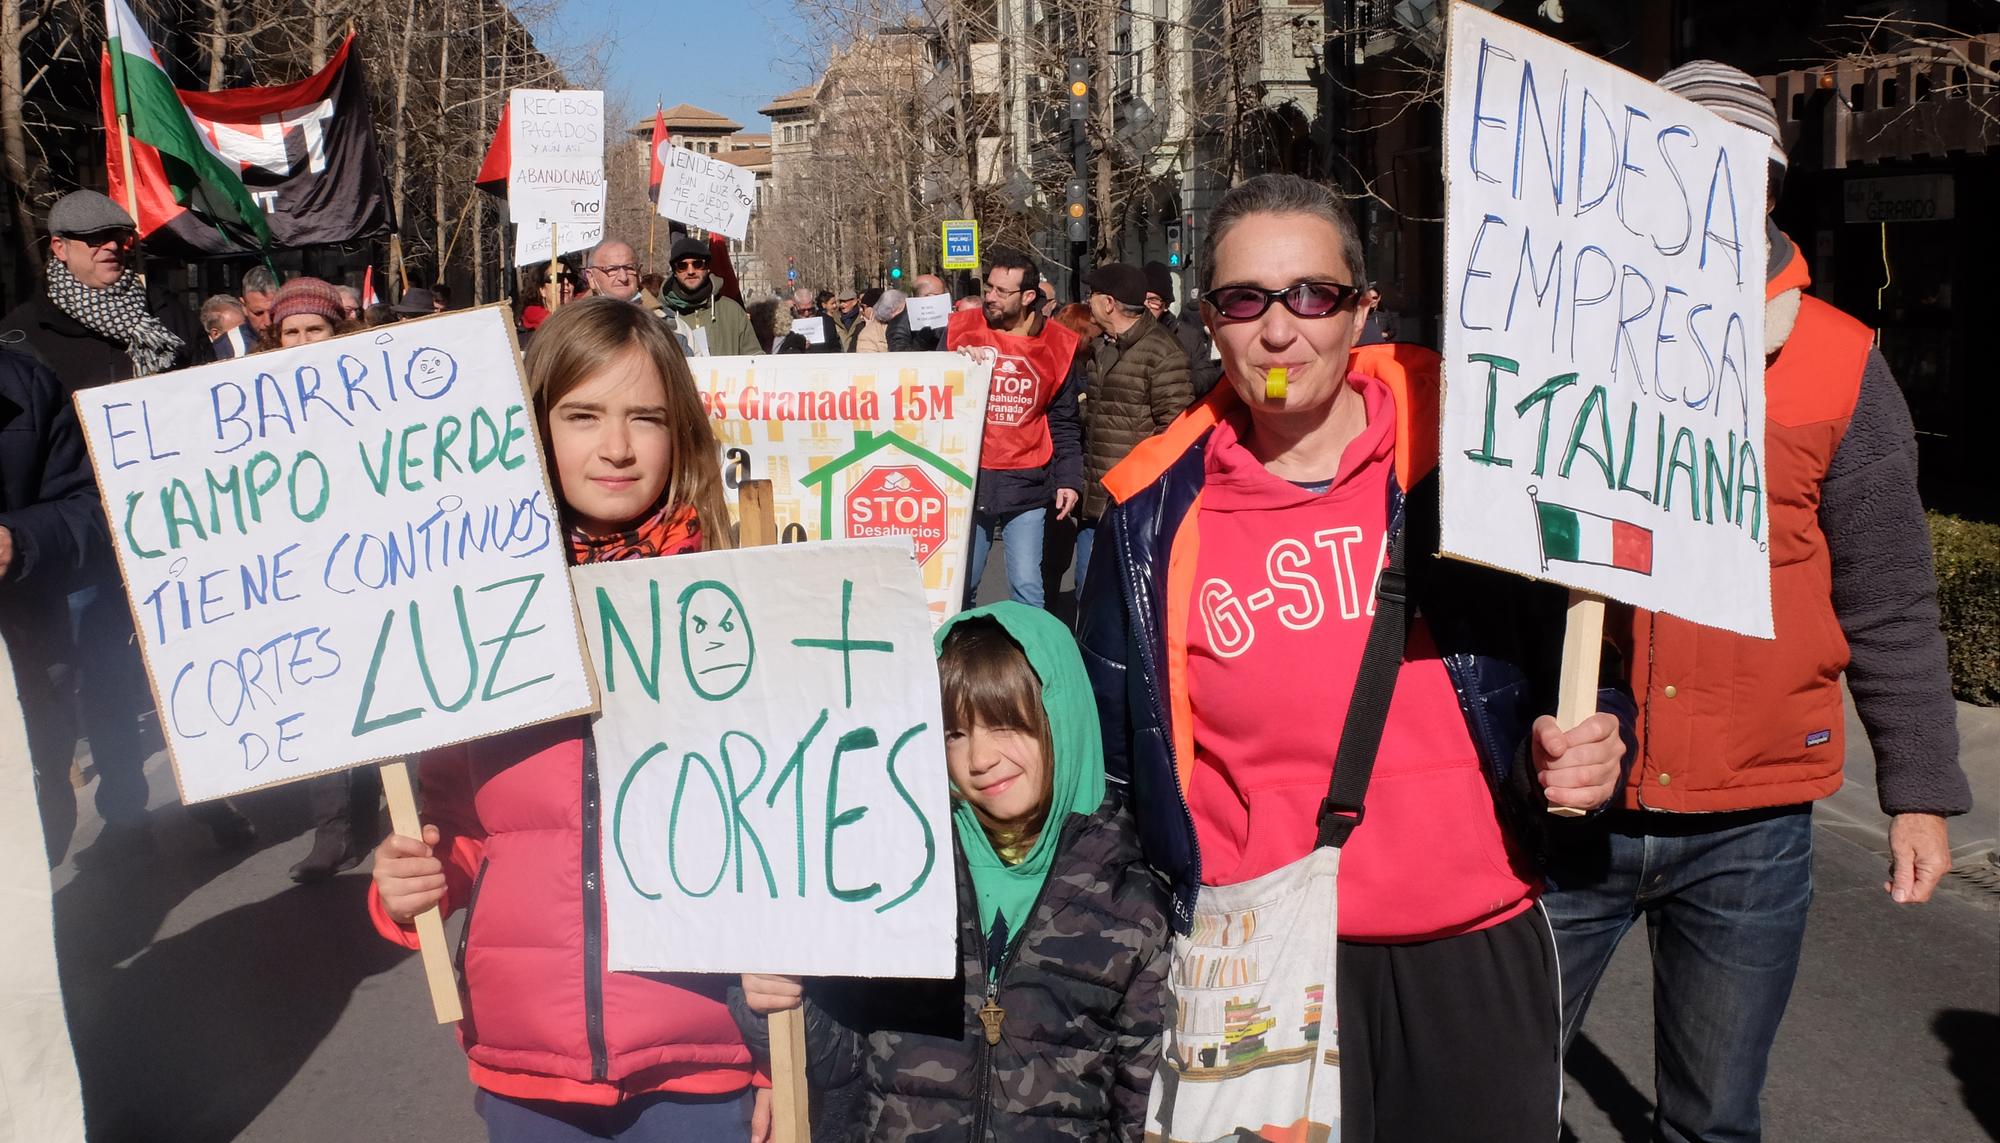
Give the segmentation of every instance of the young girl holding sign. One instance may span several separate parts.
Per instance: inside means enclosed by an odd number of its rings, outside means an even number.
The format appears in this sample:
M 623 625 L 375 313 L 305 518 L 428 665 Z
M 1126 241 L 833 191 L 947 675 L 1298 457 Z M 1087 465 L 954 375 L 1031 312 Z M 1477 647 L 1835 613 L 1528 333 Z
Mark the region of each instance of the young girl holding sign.
M 954 795 L 961 973 L 947 980 L 817 981 L 808 999 L 797 976 L 746 975 L 731 1005 L 744 1036 L 762 1053 L 767 1043 L 764 1014 L 806 1005 L 809 1083 L 817 1091 L 837 1091 L 859 1081 L 845 1137 L 855 1140 L 1034 1138 L 1139 1140 L 1160 1042 L 1167 946 L 1165 885 L 1144 863 L 1123 797 L 1107 791 L 1097 713 L 1078 650 L 1066 626 L 1041 609 L 1005 602 L 956 616 L 937 635 L 948 763 Z
M 491 1140 L 760 1140 L 768 1130 L 768 1090 L 752 1088 L 753 1063 L 724 1003 L 725 978 L 606 972 L 597 765 L 586 718 L 525 728 L 423 755 L 426 826 L 421 840 L 393 834 L 377 848 L 370 913 L 385 937 L 415 948 L 414 916 L 433 905 L 468 913 L 457 948 L 466 1012 L 459 1029 Z M 657 556 L 731 546 L 716 447 L 685 360 L 659 321 L 622 300 L 592 299 L 562 307 L 541 326 L 525 363 L 571 559 L 579 563 Z

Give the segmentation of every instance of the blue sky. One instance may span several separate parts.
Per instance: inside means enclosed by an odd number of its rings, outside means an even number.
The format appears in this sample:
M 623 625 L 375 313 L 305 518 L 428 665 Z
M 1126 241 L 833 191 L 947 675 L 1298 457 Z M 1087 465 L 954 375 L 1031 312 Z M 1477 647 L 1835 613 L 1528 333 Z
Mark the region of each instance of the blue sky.
M 576 44 L 604 44 L 608 96 L 622 97 L 637 119 L 649 115 L 657 99 L 667 106 L 688 102 L 726 115 L 754 133 L 768 132 L 770 123 L 756 111 L 774 96 L 809 82 L 808 52 L 798 45 L 795 9 L 785 0 L 561 0 L 561 10 L 534 30 L 559 59 L 568 56 Z

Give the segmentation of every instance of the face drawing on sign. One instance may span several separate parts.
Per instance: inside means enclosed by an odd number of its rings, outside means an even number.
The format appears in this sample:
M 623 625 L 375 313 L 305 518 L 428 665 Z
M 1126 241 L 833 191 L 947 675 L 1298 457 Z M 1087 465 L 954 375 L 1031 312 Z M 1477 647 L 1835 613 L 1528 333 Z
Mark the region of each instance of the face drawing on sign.
M 739 597 L 730 587 L 717 581 L 701 581 L 687 587 L 679 596 L 682 658 L 687 680 L 698 695 L 713 702 L 732 697 L 746 684 L 755 655 L 754 641 Z
M 421 397 L 431 399 L 441 395 L 455 380 L 457 365 L 451 356 L 436 348 L 421 348 L 413 354 L 407 376 L 407 383 L 412 392 Z

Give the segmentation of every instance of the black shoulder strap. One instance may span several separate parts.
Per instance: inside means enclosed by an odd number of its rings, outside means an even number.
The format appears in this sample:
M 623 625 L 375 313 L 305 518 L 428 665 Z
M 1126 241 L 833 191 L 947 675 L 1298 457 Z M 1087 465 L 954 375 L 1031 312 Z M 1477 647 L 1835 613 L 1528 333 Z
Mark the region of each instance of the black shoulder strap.
M 1381 572 L 1377 588 L 1377 610 L 1370 629 L 1339 742 L 1329 790 L 1319 811 L 1317 846 L 1340 848 L 1363 819 L 1365 798 L 1399 672 L 1406 637 L 1408 613 L 1404 529 L 1399 523 L 1390 540 L 1388 565 Z

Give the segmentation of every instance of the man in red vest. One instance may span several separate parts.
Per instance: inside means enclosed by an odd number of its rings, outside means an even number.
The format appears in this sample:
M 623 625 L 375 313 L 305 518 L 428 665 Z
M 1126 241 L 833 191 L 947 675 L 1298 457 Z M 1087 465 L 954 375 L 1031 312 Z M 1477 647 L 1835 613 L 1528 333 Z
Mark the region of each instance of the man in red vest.
M 1640 747 L 1618 810 L 1558 836 L 1545 901 L 1559 943 L 1567 1045 L 1618 942 L 1643 914 L 1652 940 L 1656 1076 L 1655 1140 L 1755 1140 L 1761 1135 L 1759 1100 L 1769 1054 L 1796 975 L 1811 895 L 1811 805 L 1841 786 L 1844 761 L 1842 671 L 1875 753 L 1880 804 L 1890 816 L 1891 864 L 1883 888 L 1899 905 L 1924 902 L 1951 864 L 1945 818 L 1970 810 L 1941 633 L 1929 533 L 1917 492 L 1915 435 L 1904 398 L 1865 325 L 1802 292 L 1810 277 L 1798 248 L 1767 219 L 1766 449 L 1775 640 L 1758 640 L 1640 610 L 1607 619 L 1607 633 L 1623 644 L 1640 705 Z M 1786 168 L 1775 109 L 1754 78 L 1728 65 L 1696 60 L 1662 76 L 1660 86 L 1771 137 L 1771 205 Z
M 1082 431 L 1076 396 L 1084 384 L 1076 369 L 1077 334 L 1037 312 L 1044 297 L 1034 258 L 1005 248 L 994 250 L 988 262 L 982 310 L 953 313 L 947 328 L 946 349 L 989 348 L 996 353 L 975 495 L 972 544 L 966 574 L 965 605 L 972 606 L 996 530 L 1002 538 L 1011 599 L 1034 607 L 1043 607 L 1042 554 L 1047 509 L 1052 503 L 1058 520 L 1066 519 L 1078 503 L 1082 486 Z

